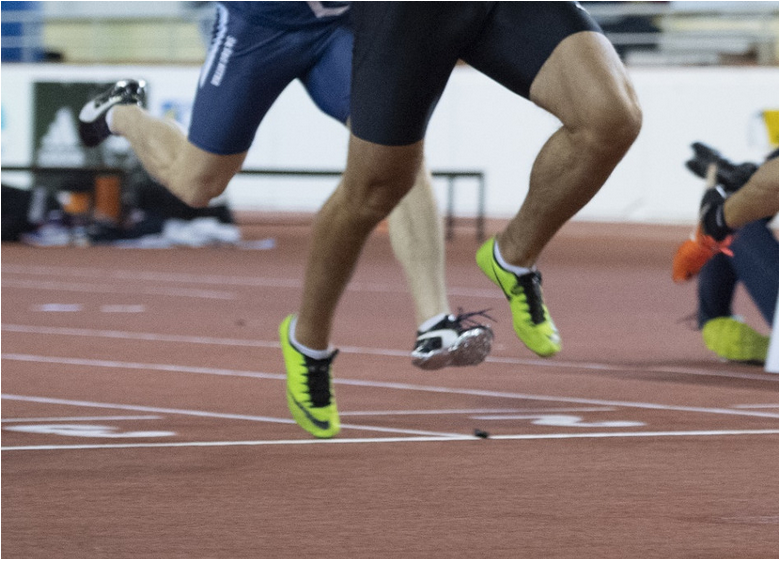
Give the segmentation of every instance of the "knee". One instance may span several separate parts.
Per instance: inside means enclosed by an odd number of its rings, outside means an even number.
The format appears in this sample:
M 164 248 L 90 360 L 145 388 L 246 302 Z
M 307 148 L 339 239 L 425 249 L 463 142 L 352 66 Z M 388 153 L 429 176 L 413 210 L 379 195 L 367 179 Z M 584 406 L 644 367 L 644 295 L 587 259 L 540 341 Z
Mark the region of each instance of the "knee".
M 582 135 L 593 150 L 606 153 L 624 155 L 639 135 L 642 124 L 642 112 L 638 102 L 631 91 L 620 95 L 611 96 L 600 100 L 586 111 L 587 118 L 584 123 L 581 131 Z
M 212 178 L 189 178 L 175 181 L 172 185 L 167 185 L 168 189 L 184 203 L 194 208 L 204 208 L 208 206 L 211 200 L 220 195 L 224 192 L 227 186 L 226 182 Z
M 366 181 L 360 190 L 354 190 L 352 195 L 347 195 L 350 189 L 345 190 L 344 204 L 356 221 L 360 222 L 368 228 L 372 228 L 388 216 L 409 190 L 413 183 L 412 179 L 408 182 L 399 178 L 385 177 L 378 177 Z M 362 196 L 357 196 L 356 192 L 361 192 Z
M 404 193 L 398 196 L 396 190 L 389 188 L 388 184 L 380 183 L 369 185 L 365 198 L 353 200 L 352 211 L 359 221 L 370 226 L 375 226 L 387 217 L 403 197 Z
M 364 228 L 370 228 L 386 218 L 412 187 L 422 164 L 423 152 L 423 141 L 411 145 L 390 147 L 378 145 L 362 140 L 352 134 L 350 142 L 347 167 L 338 191 L 339 205 L 351 212 L 350 220 Z

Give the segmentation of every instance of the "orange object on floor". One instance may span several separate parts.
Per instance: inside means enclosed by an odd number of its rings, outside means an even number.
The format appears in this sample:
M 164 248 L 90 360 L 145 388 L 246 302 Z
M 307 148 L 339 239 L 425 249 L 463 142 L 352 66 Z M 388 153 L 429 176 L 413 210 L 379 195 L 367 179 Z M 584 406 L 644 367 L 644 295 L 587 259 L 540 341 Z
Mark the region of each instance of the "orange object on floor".
M 101 220 L 106 220 L 118 223 L 121 217 L 121 185 L 120 178 L 115 175 L 103 175 L 95 177 L 95 193 L 94 218 Z

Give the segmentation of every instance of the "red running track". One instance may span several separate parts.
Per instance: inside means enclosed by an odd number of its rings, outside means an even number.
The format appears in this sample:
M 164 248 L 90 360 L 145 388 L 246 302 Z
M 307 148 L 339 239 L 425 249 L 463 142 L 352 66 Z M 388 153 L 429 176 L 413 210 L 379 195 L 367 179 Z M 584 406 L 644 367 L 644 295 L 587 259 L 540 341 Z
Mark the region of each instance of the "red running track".
M 316 442 L 291 422 L 286 406 L 276 326 L 298 304 L 306 252 L 306 228 L 255 227 L 252 236 L 275 235 L 274 250 L 202 249 L 195 250 L 39 249 L 13 245 L 2 246 L 2 556 L 6 558 L 427 558 L 702 558 L 778 558 L 778 376 L 757 367 L 720 363 L 684 318 L 695 310 L 694 286 L 674 286 L 669 279 L 669 262 L 684 230 L 572 223 L 559 234 L 540 261 L 547 302 L 564 338 L 564 352 L 550 360 L 537 359 L 515 339 L 504 297 L 475 267 L 473 232 L 462 232 L 447 247 L 451 305 L 469 310 L 492 308 L 496 343 L 489 361 L 477 367 L 423 373 L 408 362 L 416 325 L 402 275 L 383 232 L 374 236 L 341 307 L 333 342 L 343 349 L 335 364 L 335 386 L 344 426 L 338 439 Z M 737 310 L 757 324 L 761 321 L 744 294 Z M 489 433 L 489 439 L 474 438 L 475 428 Z

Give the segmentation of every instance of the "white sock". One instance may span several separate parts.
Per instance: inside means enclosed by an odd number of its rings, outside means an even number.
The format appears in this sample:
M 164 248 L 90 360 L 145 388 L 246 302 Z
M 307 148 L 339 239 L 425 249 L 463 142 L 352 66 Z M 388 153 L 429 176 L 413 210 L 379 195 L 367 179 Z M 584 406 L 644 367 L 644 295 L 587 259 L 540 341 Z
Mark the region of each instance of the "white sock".
M 517 266 L 509 264 L 504 260 L 502 256 L 496 239 L 494 245 L 494 255 L 496 260 L 501 267 L 506 270 L 513 273 L 518 276 L 524 275 L 536 270 L 535 265 L 531 268 Z
M 294 335 L 297 319 L 295 316 L 290 325 L 289 336 L 289 340 L 294 347 L 302 353 L 311 358 L 318 360 L 326 359 L 331 355 L 334 349 L 330 346 L 325 350 L 318 350 L 312 349 L 303 345 L 296 340 Z
M 450 314 L 442 313 L 434 316 L 427 320 L 418 327 L 418 331 L 421 333 L 428 331 L 434 326 L 448 316 Z

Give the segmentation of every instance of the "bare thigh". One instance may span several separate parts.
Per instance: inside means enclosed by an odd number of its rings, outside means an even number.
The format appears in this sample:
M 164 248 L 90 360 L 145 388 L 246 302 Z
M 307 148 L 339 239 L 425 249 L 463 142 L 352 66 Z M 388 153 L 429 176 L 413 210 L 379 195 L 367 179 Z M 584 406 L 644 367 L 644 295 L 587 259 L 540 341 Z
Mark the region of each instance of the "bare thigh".
M 531 101 L 559 118 L 566 128 L 575 129 L 612 118 L 625 119 L 629 113 L 638 113 L 638 101 L 622 62 L 608 39 L 600 33 L 585 31 L 566 37 L 551 54 L 537 75 L 531 87 Z

